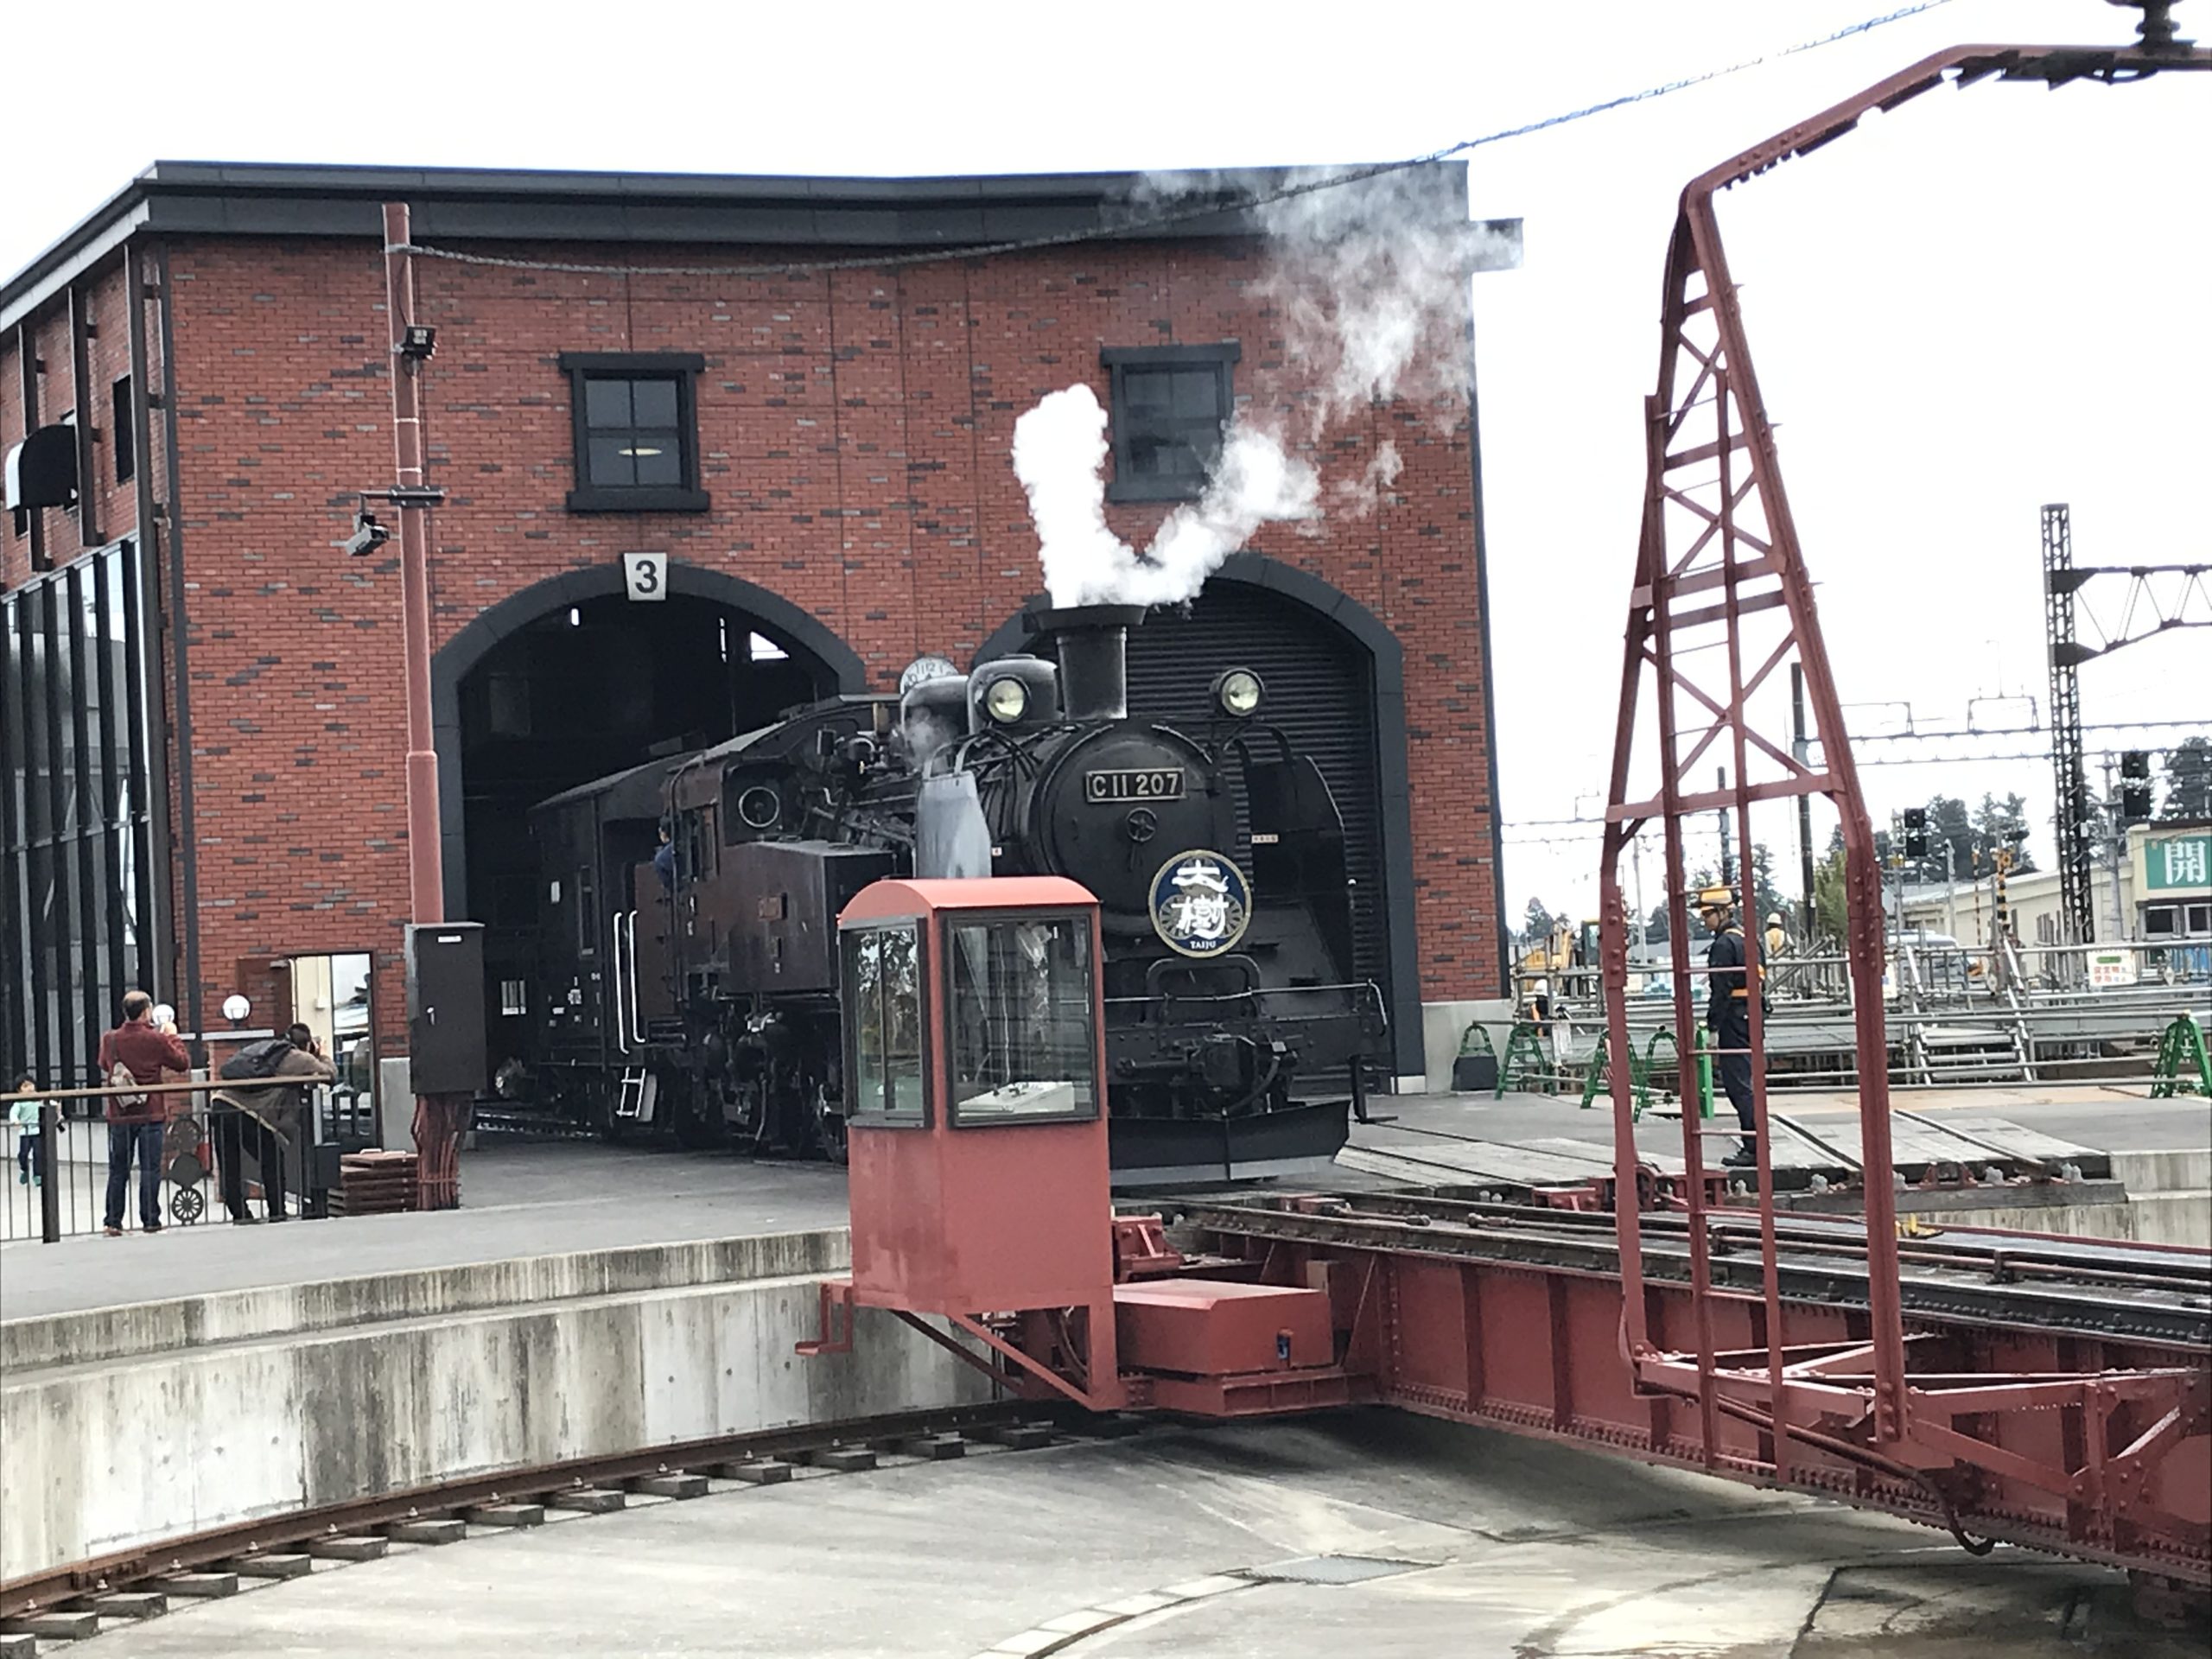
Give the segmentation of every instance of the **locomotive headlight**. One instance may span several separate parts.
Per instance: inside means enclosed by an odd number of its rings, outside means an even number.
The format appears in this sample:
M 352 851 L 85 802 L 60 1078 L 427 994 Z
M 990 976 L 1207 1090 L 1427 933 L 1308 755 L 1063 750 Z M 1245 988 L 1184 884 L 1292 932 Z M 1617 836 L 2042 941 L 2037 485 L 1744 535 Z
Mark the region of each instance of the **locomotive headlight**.
M 1263 684 L 1256 674 L 1247 669 L 1231 668 L 1220 674 L 1213 683 L 1213 696 L 1223 713 L 1237 719 L 1249 718 L 1259 710 L 1263 698 Z
M 1030 696 L 1027 686 L 1018 678 L 1008 677 L 1000 678 L 989 685 L 984 695 L 984 708 L 992 719 L 1002 724 L 1011 724 L 1020 720 L 1027 710 Z

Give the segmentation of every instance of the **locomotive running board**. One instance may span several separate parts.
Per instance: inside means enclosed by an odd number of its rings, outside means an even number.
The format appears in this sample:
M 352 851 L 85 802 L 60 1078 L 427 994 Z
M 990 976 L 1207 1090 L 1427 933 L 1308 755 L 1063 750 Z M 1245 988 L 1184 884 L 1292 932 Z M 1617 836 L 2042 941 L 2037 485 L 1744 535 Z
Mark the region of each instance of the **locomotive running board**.
M 1312 1177 L 1329 1171 L 1349 1135 L 1350 1103 L 1342 1100 L 1296 1105 L 1287 1109 L 1248 1116 L 1173 1120 L 1123 1118 L 1109 1120 L 1112 1186 L 1120 1191 L 1216 1184 L 1278 1177 Z

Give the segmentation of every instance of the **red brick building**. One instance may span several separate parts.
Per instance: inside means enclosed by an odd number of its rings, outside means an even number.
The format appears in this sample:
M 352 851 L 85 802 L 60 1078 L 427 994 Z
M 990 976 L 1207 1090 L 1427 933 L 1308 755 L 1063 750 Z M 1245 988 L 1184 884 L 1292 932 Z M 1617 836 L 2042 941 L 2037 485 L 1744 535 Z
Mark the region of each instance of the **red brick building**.
M 1015 419 L 1045 393 L 1077 382 L 1293 416 L 1311 393 L 1256 283 L 1264 250 L 1239 211 L 1131 230 L 1128 177 L 812 181 L 158 164 L 0 289 L 0 450 L 10 453 L 11 502 L 83 481 L 72 504 L 12 511 L 0 531 L 0 1059 L 73 1079 L 125 983 L 147 983 L 200 1030 L 238 989 L 266 1009 L 270 960 L 334 951 L 373 957 L 375 1030 L 388 1052 L 404 1043 L 397 956 L 407 895 L 397 544 L 347 556 L 361 490 L 389 486 L 393 466 L 379 203 L 411 202 L 417 242 L 451 255 L 417 261 L 421 315 L 437 333 L 423 378 L 435 512 L 430 576 L 448 913 L 486 920 L 494 957 L 523 974 L 536 887 L 522 809 L 584 778 L 763 722 L 804 695 L 889 687 L 914 656 L 999 648 L 1039 579 L 1035 539 L 1007 453 Z M 1158 618 L 1132 639 L 1133 696 L 1172 702 L 1230 659 L 1255 662 L 1284 720 L 1324 762 L 1349 819 L 1363 958 L 1397 1015 L 1399 1075 L 1421 1071 L 1421 1003 L 1500 994 L 1503 956 L 1478 471 L 1471 420 L 1377 401 L 1308 451 L 1327 486 L 1359 478 L 1386 439 L 1403 467 L 1370 513 L 1262 529 L 1181 618 Z M 1141 545 L 1191 480 L 1147 467 L 1141 409 L 1116 407 L 1110 522 Z M 626 599 L 621 554 L 665 554 L 668 594 L 656 606 Z M 1055 246 L 963 255 L 960 250 L 1074 235 Z M 1441 192 L 1464 219 L 1464 178 L 1452 164 Z

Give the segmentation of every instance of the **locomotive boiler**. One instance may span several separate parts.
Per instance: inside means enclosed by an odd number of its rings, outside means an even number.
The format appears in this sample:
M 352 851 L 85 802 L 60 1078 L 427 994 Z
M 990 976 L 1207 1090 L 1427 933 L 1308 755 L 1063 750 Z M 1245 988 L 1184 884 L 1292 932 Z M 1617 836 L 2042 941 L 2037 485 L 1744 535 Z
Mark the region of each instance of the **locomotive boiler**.
M 897 696 L 831 697 L 721 745 L 596 780 L 540 804 L 532 813 L 545 887 L 531 1084 L 540 1097 L 604 1129 L 842 1157 L 849 1060 L 840 1038 L 841 964 L 836 917 L 855 893 L 883 876 L 1068 875 L 1098 896 L 1103 918 L 1109 1130 L 1115 1182 L 1123 1187 L 1252 1177 L 1318 1168 L 1341 1147 L 1385 1034 L 1380 992 L 1356 977 L 1342 818 L 1325 779 L 1267 719 L 1266 688 L 1250 670 L 1224 666 L 1206 703 L 1172 721 L 1128 712 L 1125 646 L 1142 607 L 1092 607 L 1027 612 L 1031 652 L 980 664 L 965 675 L 938 658 L 912 664 Z M 891 1020 L 882 1039 L 915 1068 L 934 1061 Z M 919 965 L 871 963 L 865 995 Z M 978 1031 L 971 1052 L 988 1055 L 991 1033 Z

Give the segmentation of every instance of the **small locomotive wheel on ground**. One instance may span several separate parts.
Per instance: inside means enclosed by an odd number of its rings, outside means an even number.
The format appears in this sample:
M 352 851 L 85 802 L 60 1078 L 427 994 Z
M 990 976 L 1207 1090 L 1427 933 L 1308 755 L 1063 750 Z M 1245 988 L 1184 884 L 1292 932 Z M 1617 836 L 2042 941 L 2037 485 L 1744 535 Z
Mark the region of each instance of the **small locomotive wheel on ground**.
M 170 1196 L 169 1210 L 172 1219 L 180 1224 L 188 1225 L 195 1224 L 204 1217 L 207 1206 L 203 1192 L 196 1186 L 178 1186 Z

